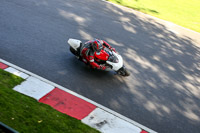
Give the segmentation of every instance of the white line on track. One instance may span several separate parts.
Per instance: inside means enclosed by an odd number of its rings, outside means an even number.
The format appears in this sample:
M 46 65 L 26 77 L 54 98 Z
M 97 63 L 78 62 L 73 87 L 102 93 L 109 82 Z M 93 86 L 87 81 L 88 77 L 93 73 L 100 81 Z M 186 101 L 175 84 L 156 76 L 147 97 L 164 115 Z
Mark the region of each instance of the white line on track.
M 33 77 L 38 78 L 40 80 L 49 84 L 65 91 L 86 101 L 92 104 L 93 104 L 99 108 L 107 112 L 112 114 L 117 117 L 126 121 L 150 133 L 158 133 L 154 131 L 149 128 L 146 127 L 126 117 L 108 108 L 93 101 L 72 91 L 55 83 L 48 80 L 40 76 L 26 70 L 13 64 L 6 61 L 2 59 L 0 59 L 0 63 L 1 62 L 10 66 L 22 72 L 32 76 Z

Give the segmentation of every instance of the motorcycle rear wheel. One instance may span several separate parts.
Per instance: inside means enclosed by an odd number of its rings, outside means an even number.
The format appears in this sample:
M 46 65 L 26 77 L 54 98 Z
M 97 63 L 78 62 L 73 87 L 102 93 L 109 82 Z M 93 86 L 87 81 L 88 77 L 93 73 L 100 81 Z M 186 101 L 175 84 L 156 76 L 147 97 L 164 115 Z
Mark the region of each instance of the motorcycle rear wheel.
M 70 50 L 72 54 L 73 53 L 75 56 L 79 56 L 77 51 L 73 48 L 70 46 Z

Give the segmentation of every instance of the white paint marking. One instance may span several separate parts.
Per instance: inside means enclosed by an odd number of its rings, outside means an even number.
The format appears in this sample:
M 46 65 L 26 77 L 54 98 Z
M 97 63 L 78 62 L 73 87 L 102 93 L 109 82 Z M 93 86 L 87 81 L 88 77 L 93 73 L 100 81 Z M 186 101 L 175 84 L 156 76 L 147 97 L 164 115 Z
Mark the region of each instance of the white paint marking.
M 115 116 L 132 124 L 133 124 L 138 127 L 145 130 L 146 131 L 148 131 L 150 133 L 158 133 L 154 131 L 134 121 L 114 111 L 106 107 L 91 100 L 68 89 L 55 83 L 48 80 L 42 77 L 37 75 L 22 68 L 17 66 L 2 59 L 0 59 L 0 63 L 1 62 L 10 66 L 12 66 L 12 67 L 17 69 L 18 70 L 28 74 L 28 75 L 32 75 L 30 76 L 40 79 L 42 81 L 59 88 L 60 89 L 69 93 L 86 101 L 100 108 L 109 113 L 114 115 Z
M 29 77 L 26 81 L 22 83 L 22 84 L 15 87 L 14 86 L 14 90 L 26 95 L 27 95 L 36 99 L 37 100 L 38 100 L 51 91 L 55 88 L 55 87 L 44 82 L 38 79 L 33 77 Z
M 95 110 L 91 112 L 88 116 L 83 119 L 82 118 L 82 122 L 86 124 L 91 126 L 91 127 L 95 128 L 100 131 L 104 133 L 140 133 L 141 131 L 141 129 L 132 124 L 128 123 L 128 122 L 117 117 L 99 108 L 96 108 Z
M 17 70 L 17 69 L 10 67 L 9 67 L 4 70 L 8 72 L 9 72 L 24 79 L 26 79 L 30 76 L 26 74 Z

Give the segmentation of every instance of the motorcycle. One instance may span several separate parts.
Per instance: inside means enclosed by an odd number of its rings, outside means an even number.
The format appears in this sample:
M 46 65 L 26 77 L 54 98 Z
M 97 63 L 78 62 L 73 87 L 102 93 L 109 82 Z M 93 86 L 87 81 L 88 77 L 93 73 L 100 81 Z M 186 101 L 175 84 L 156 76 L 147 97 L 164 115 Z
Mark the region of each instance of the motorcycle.
M 129 76 L 130 74 L 130 73 L 125 66 L 124 66 L 122 57 L 118 53 L 107 48 L 104 48 L 104 50 L 101 50 L 101 54 L 96 54 L 96 51 L 95 53 L 95 57 L 101 60 L 99 63 L 99 64 L 107 66 L 106 67 L 106 71 L 112 71 L 112 70 L 116 72 L 118 74 L 122 76 Z M 70 38 L 68 41 L 69 46 L 70 44 L 70 49 L 71 53 L 72 53 L 80 60 L 81 60 L 80 51 L 81 48 L 83 44 L 82 43 L 80 40 Z

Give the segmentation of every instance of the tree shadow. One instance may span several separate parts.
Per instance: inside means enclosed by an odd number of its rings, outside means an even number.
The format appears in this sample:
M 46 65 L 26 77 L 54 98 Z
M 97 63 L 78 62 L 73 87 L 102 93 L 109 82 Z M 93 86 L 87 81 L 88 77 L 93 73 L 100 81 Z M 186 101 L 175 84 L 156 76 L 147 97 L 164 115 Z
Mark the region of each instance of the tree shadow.
M 25 8 L 30 11 L 31 19 L 26 21 L 29 26 L 37 25 L 34 31 L 29 31 L 33 34 L 36 34 L 38 38 L 44 38 L 44 41 L 39 43 L 44 48 L 48 46 L 52 47 L 52 53 L 45 53 L 40 49 L 41 54 L 50 60 L 60 62 L 54 62 L 53 74 L 58 74 L 60 79 L 57 83 L 69 88 L 76 92 L 85 96 L 138 122 L 159 132 L 190 132 L 197 133 L 200 129 L 200 75 L 200 49 L 198 45 L 200 41 L 189 36 L 185 36 L 175 33 L 160 21 L 156 21 L 150 17 L 138 16 L 131 10 L 120 8 L 110 4 L 100 1 L 95 1 L 90 0 L 84 1 L 72 0 L 74 1 L 60 0 L 56 1 L 52 0 L 35 0 L 27 2 L 16 2 L 18 6 Z M 70 50 L 66 54 L 53 54 L 54 49 L 59 49 L 59 53 L 66 53 L 67 47 L 67 38 L 76 38 L 85 41 L 95 38 L 99 38 L 105 40 L 113 46 L 122 56 L 127 67 L 131 72 L 131 76 L 125 78 L 109 73 L 87 69 L 82 63 L 74 60 L 73 55 L 70 55 Z M 37 14 L 43 14 L 44 18 L 37 17 Z M 58 77 L 53 76 L 49 79 L 53 81 Z M 41 66 L 46 65 L 45 59 Z M 40 23 L 41 21 L 46 23 Z M 50 38 L 48 41 L 46 38 Z M 61 60 L 56 60 L 58 58 Z

